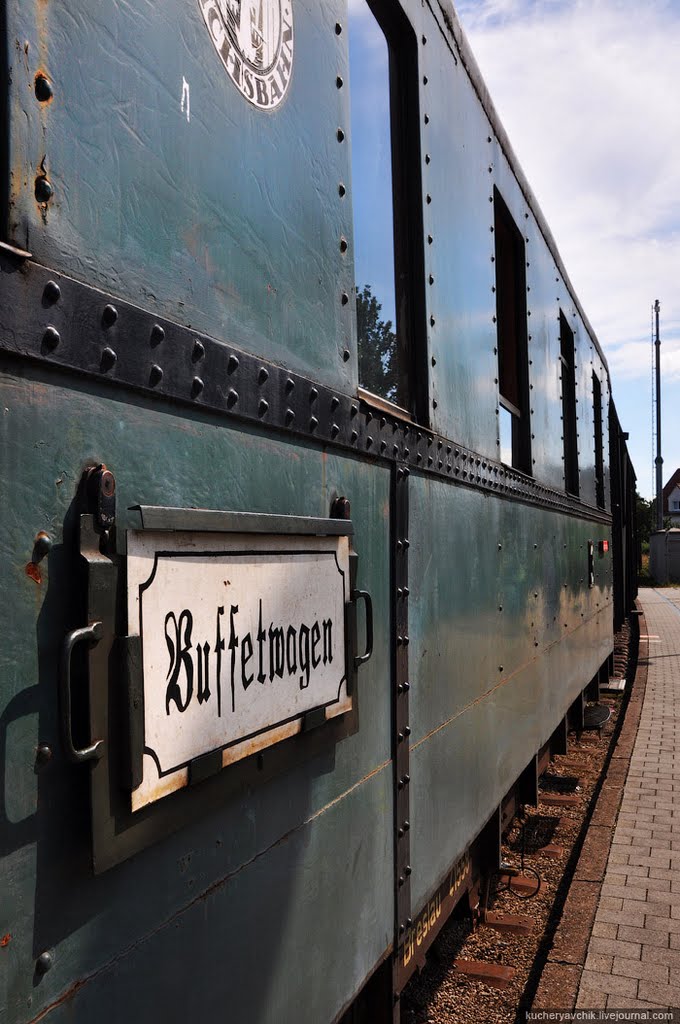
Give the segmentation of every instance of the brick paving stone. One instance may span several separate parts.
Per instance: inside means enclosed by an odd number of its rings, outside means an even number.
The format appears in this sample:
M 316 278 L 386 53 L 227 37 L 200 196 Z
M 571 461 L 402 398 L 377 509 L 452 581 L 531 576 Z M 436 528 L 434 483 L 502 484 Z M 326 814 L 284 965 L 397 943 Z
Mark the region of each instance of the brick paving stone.
M 631 960 L 624 958 L 614 957 L 611 973 L 617 975 L 665 984 L 669 984 L 669 969 L 668 965 L 653 964 L 648 961 L 636 960 Z
M 611 780 L 624 778 L 627 754 L 631 754 L 617 817 L 613 813 L 619 801 L 612 794 L 605 802 L 597 823 L 616 825 L 576 1005 L 583 1009 L 614 1008 L 680 1008 L 680 601 L 674 590 L 643 589 L 640 594 L 648 634 L 660 637 L 648 647 L 642 642 L 641 659 L 647 663 L 647 682 L 642 703 L 633 695 L 610 768 Z

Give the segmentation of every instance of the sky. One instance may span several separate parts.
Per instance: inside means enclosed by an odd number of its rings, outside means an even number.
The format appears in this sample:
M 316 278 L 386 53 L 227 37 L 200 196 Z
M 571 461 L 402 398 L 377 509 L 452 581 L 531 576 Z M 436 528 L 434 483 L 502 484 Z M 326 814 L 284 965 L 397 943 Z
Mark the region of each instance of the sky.
M 628 444 L 642 496 L 653 497 L 651 307 L 657 297 L 661 303 L 662 443 L 665 482 L 680 465 L 680 0 L 478 0 L 458 0 L 455 7 L 511 143 L 547 220 L 575 290 L 607 357 L 621 428 L 631 434 Z

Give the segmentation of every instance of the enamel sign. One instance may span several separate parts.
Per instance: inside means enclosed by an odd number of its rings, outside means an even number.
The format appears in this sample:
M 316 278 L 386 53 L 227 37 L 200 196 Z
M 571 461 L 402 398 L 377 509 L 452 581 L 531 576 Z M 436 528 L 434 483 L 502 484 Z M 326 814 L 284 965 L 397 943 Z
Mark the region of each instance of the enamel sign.
M 349 599 L 349 537 L 257 535 L 135 531 L 128 534 L 127 572 L 129 633 L 141 637 L 144 707 L 144 751 L 142 784 L 131 794 L 134 811 L 187 784 L 191 763 L 207 754 L 221 752 L 222 767 L 300 731 L 305 713 L 323 707 L 328 718 L 350 710 L 345 665 L 345 604 Z

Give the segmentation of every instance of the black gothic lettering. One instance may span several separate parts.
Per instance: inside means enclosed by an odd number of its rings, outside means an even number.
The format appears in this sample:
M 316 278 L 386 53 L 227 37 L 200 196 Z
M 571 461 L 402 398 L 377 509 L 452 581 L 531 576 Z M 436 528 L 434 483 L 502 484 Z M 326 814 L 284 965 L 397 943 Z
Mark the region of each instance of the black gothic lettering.
M 263 628 L 262 623 L 262 602 L 260 598 L 259 605 L 259 614 L 257 640 L 258 644 L 258 673 L 257 678 L 259 683 L 263 685 L 266 680 L 266 675 L 263 670 L 263 646 L 266 640 L 266 632 Z
M 284 668 L 284 631 L 281 627 L 274 629 L 271 624 L 269 628 L 270 665 L 269 676 L 271 682 L 276 674 L 279 678 L 283 678 Z
M 286 664 L 288 675 L 294 675 L 297 671 L 297 632 L 292 625 L 288 627 L 286 638 Z
M 210 646 L 207 641 L 202 645 L 196 644 L 197 664 L 198 669 L 197 676 L 197 698 L 199 703 L 202 704 L 208 700 L 211 695 L 209 685 L 209 668 Z
M 321 633 L 318 620 L 316 620 L 313 625 L 311 631 L 312 646 L 311 653 L 312 666 L 316 669 L 321 661 L 321 656 L 316 653 L 319 644 L 321 639 Z
M 331 663 L 333 659 L 332 654 L 332 619 L 327 619 L 323 621 L 323 664 Z
M 166 692 L 166 714 L 170 715 L 170 702 L 174 701 L 179 711 L 184 712 L 189 704 L 193 691 L 193 664 L 191 655 L 193 619 L 190 611 L 185 610 L 181 613 L 178 621 L 172 611 L 167 614 L 165 620 L 165 637 L 170 657 L 170 666 L 167 677 L 168 681 Z M 179 680 L 182 669 L 184 670 L 185 694 L 183 699 Z M 169 631 L 171 623 L 173 628 Z
M 300 669 L 303 674 L 300 676 L 299 683 L 300 689 L 304 689 L 309 685 L 310 673 L 310 669 L 309 658 L 310 654 L 309 647 L 309 629 L 305 624 L 301 624 L 299 632 L 299 661 Z
M 216 663 L 217 710 L 218 717 L 221 717 L 221 675 L 222 653 L 225 648 L 225 643 L 221 634 L 220 623 L 220 618 L 224 613 L 224 606 L 219 606 L 217 610 L 216 623 L 216 637 L 215 641 Z
M 241 646 L 241 671 L 243 688 L 246 690 L 254 678 L 254 674 L 247 675 L 247 664 L 253 654 L 253 646 L 251 634 L 247 633 L 244 637 Z
M 235 630 L 234 619 L 239 610 L 239 605 L 231 605 L 230 612 L 230 631 L 229 648 L 231 652 L 231 683 L 232 705 L 232 712 L 235 712 L 235 672 L 236 650 L 238 646 L 238 638 Z

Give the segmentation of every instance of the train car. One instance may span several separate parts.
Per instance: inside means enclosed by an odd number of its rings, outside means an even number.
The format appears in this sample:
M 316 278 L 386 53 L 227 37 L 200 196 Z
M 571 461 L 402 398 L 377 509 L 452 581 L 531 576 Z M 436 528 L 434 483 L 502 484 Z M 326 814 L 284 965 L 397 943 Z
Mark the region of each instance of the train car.
M 4 604 L 0 700 L 0 1018 L 8 1023 L 227 1020 L 240 1024 L 325 1024 L 342 1019 L 398 1020 L 400 993 L 459 900 L 475 906 L 484 876 L 498 867 L 499 834 L 516 804 L 535 798 L 538 775 L 607 672 L 613 645 L 614 595 L 619 622 L 633 601 L 630 512 L 634 480 L 613 405 L 607 364 L 507 139 L 449 0 L 6 0 L 0 12 L 0 419 L 2 426 L 0 576 Z

